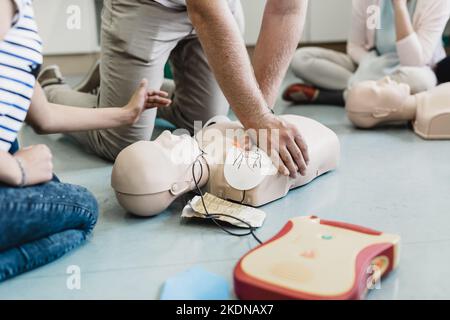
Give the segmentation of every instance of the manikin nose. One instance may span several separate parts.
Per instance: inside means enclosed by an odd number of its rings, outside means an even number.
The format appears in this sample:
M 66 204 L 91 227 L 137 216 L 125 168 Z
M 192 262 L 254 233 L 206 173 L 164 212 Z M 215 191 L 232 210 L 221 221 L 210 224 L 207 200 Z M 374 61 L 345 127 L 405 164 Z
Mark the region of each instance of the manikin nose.
M 382 79 L 382 83 L 388 84 L 392 84 L 393 82 L 391 78 L 390 77 L 386 77 Z
M 163 139 L 165 141 L 174 142 L 178 140 L 178 137 L 172 134 L 170 131 L 166 130 L 160 135 L 159 139 Z
M 169 138 L 171 134 L 168 130 L 164 130 L 166 131 L 163 131 L 159 137 L 160 138 Z

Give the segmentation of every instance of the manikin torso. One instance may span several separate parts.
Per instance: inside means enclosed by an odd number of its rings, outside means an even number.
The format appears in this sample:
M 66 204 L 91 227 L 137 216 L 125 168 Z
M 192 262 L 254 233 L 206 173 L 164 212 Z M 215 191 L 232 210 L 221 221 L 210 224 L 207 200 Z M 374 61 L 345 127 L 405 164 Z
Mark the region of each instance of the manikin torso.
M 413 123 L 414 129 L 417 134 L 423 138 L 428 139 L 450 139 L 450 83 L 445 83 L 426 92 L 416 95 L 417 107 L 416 117 Z
M 143 141 L 136 143 L 125 149 L 120 153 L 113 168 L 112 185 L 116 192 L 117 199 L 124 209 L 134 214 L 142 216 L 152 216 L 164 211 L 176 198 L 196 188 L 193 176 L 193 171 L 201 187 L 210 193 L 226 200 L 230 200 L 252 206 L 260 206 L 281 198 L 287 194 L 289 190 L 307 184 L 319 176 L 336 168 L 340 154 L 340 145 L 336 134 L 326 127 L 316 121 L 298 116 L 290 115 L 282 117 L 297 126 L 309 147 L 310 163 L 304 176 L 299 175 L 295 178 L 284 176 L 275 172 L 263 176 L 258 180 L 258 184 L 250 189 L 244 190 L 230 186 L 224 174 L 225 161 L 230 146 L 245 145 L 245 136 L 234 132 L 243 133 L 243 126 L 238 122 L 224 121 L 213 124 L 205 128 L 196 135 L 195 139 L 188 136 L 176 136 L 167 131 L 163 133 L 154 141 Z
M 413 121 L 414 129 L 417 134 L 426 139 L 450 139 L 450 83 L 443 84 L 428 91 L 420 93 L 415 95 L 411 95 L 409 87 L 404 84 L 399 84 L 390 80 L 388 77 L 379 81 L 368 81 L 359 83 L 355 85 L 348 91 L 346 109 L 349 118 L 355 126 L 362 128 L 371 128 L 390 123 L 402 123 Z
M 258 207 L 286 196 L 289 190 L 302 186 L 309 183 L 319 176 L 337 167 L 340 151 L 340 146 L 337 137 L 330 129 L 311 119 L 292 115 L 287 115 L 282 117 L 289 122 L 295 124 L 299 129 L 308 146 L 311 157 L 311 163 L 304 177 L 298 174 L 296 178 L 277 174 L 275 169 L 274 174 L 267 174 L 256 187 L 248 190 L 241 190 L 243 188 L 231 187 L 224 174 L 225 170 L 225 162 L 226 154 L 230 148 L 222 146 L 233 144 L 232 138 L 225 132 L 230 129 L 236 132 L 243 129 L 242 125 L 238 122 L 220 122 L 208 127 L 196 136 L 200 146 L 204 151 L 213 148 L 219 150 L 214 157 L 209 157 L 207 152 L 206 158 L 211 166 L 210 178 L 206 186 L 206 190 L 220 198 Z M 219 139 L 211 138 L 217 136 L 209 134 L 212 130 L 220 132 L 222 137 L 227 137 L 225 143 Z M 234 135 L 233 139 L 238 140 L 239 145 L 245 145 L 244 136 L 238 136 Z M 199 135 L 203 138 L 199 140 Z

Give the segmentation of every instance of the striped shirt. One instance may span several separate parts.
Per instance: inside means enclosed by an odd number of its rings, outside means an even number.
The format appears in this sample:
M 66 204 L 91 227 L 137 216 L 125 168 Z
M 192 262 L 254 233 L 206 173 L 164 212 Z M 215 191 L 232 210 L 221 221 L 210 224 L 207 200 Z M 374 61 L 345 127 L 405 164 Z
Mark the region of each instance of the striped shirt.
M 31 0 L 14 0 L 16 11 L 11 28 L 0 42 L 0 150 L 9 151 L 19 132 L 27 115 L 34 89 L 36 79 L 36 75 L 42 63 L 42 43 L 37 30 L 37 26 L 34 19 L 34 14 Z

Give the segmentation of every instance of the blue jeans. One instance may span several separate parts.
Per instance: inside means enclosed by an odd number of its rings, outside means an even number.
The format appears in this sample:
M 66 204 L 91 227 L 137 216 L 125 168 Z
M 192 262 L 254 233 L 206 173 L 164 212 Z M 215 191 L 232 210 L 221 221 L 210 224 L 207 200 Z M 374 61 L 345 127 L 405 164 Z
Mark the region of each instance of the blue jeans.
M 61 183 L 56 177 L 52 181 L 45 184 L 23 188 L 15 188 L 0 184 L 0 282 L 53 261 L 82 244 L 92 232 L 98 217 L 98 205 L 93 195 L 86 189 L 79 186 Z

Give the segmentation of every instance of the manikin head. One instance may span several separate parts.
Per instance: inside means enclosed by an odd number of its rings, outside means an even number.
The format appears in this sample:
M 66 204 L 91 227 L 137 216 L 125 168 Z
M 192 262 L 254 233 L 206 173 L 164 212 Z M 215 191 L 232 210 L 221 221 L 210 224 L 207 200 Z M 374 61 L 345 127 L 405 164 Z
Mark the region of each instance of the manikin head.
M 117 158 L 112 173 L 112 186 L 116 193 L 117 198 L 122 207 L 139 216 L 150 216 L 155 215 L 163 211 L 179 196 L 195 188 L 192 177 L 192 165 L 201 154 L 197 142 L 188 135 L 178 136 L 174 135 L 168 131 L 164 131 L 155 141 L 140 141 L 124 149 Z M 207 178 L 206 173 L 200 183 L 204 184 Z
M 415 116 L 414 96 L 412 96 L 410 88 L 407 84 L 403 84 L 393 81 L 388 77 L 377 81 L 365 81 L 354 85 L 348 91 L 346 102 L 346 110 L 349 118 L 355 126 L 363 128 L 370 128 L 383 123 L 402 121 L 413 120 Z

